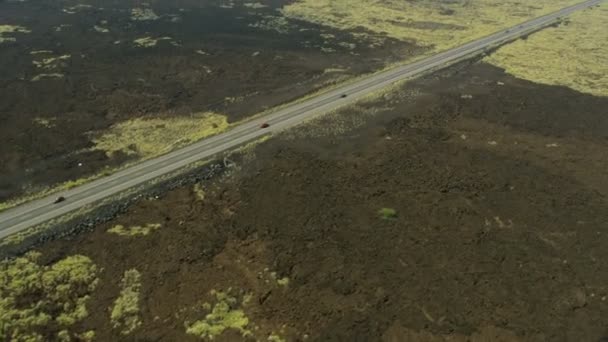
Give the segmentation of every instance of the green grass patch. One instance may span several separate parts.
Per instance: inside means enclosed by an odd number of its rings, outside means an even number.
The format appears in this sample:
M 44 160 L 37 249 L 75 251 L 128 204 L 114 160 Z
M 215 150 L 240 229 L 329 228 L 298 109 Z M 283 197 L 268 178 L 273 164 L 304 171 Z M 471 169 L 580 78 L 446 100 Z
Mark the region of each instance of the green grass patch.
M 239 308 L 239 302 L 236 297 L 231 296 L 229 292 L 213 291 L 211 293 L 216 302 L 213 306 L 207 303 L 202 308 L 211 308 L 211 312 L 206 315 L 204 319 L 195 322 L 191 324 L 186 323 L 186 333 L 205 339 L 213 339 L 221 334 L 228 329 L 233 329 L 240 332 L 242 336 L 250 336 L 251 332 L 247 328 L 249 320 L 243 310 Z
M 86 305 L 98 282 L 97 274 L 98 270 L 94 263 L 86 256 L 79 255 L 69 256 L 51 265 L 44 266 L 37 263 L 41 253 L 31 252 L 21 257 L 0 263 L 0 336 L 11 341 L 45 341 L 49 336 L 54 340 L 64 340 L 91 333 L 74 331 L 73 326 L 88 316 Z
M 372 45 L 382 44 L 382 41 L 373 42 L 379 36 L 383 35 L 407 42 L 414 42 L 419 45 L 430 47 L 433 52 L 445 50 L 482 37 L 502 29 L 579 2 L 579 0 L 540 0 L 523 2 L 519 0 L 458 0 L 450 1 L 420 0 L 414 1 L 392 0 L 379 1 L 375 0 L 300 0 L 284 7 L 283 12 L 287 17 L 333 27 L 341 30 L 355 32 L 361 28 L 368 30 L 371 34 L 361 34 L 365 40 L 370 41 Z
M 134 226 L 126 227 L 123 225 L 116 225 L 106 231 L 109 233 L 114 234 L 121 236 L 147 236 L 152 232 L 159 229 L 163 225 L 156 223 L 151 224 L 147 224 L 143 226 Z
M 154 38 L 147 36 L 148 37 L 144 37 L 136 39 L 133 42 L 136 47 L 145 48 L 155 47 L 158 43 L 159 41 L 166 40 L 171 40 L 171 38 L 170 37 L 166 37 Z
M 104 151 L 110 156 L 119 151 L 128 155 L 136 155 L 143 159 L 147 159 L 158 156 L 208 137 L 222 132 L 228 129 L 229 125 L 226 116 L 214 113 L 200 113 L 187 117 L 155 118 L 148 119 L 138 118 L 122 122 L 115 125 L 94 140 L 95 145 L 94 149 Z
M 131 12 L 131 19 L 134 21 L 154 21 L 160 19 L 160 18 L 152 9 L 146 8 L 133 8 Z
M 15 25 L 0 25 L 0 44 L 4 43 L 5 42 L 16 42 L 16 38 L 15 37 L 11 37 L 12 34 L 17 33 L 28 33 L 32 32 L 24 27 Z
M 141 274 L 135 269 L 130 269 L 124 273 L 121 283 L 121 291 L 119 296 L 116 300 L 112 309 L 110 318 L 113 328 L 120 330 L 121 334 L 126 335 L 130 334 L 141 325 L 140 310 L 139 301 L 140 303 L 141 278 Z
M 383 208 L 378 211 L 378 215 L 383 219 L 395 219 L 397 216 L 397 212 L 395 209 L 391 208 Z
M 193 187 L 193 191 L 197 199 L 197 200 L 201 201 L 205 200 L 206 194 L 205 190 L 202 184 L 198 183 L 196 183 Z
M 520 40 L 504 46 L 484 60 L 501 68 L 516 77 L 544 84 L 566 86 L 578 91 L 599 96 L 608 96 L 608 3 L 604 3 L 599 7 L 577 12 L 567 18 L 566 22 L 556 27 L 547 28 L 530 36 L 525 40 Z
M 287 340 L 283 338 L 279 335 L 275 333 L 271 333 L 268 337 L 267 341 L 270 342 L 287 342 Z

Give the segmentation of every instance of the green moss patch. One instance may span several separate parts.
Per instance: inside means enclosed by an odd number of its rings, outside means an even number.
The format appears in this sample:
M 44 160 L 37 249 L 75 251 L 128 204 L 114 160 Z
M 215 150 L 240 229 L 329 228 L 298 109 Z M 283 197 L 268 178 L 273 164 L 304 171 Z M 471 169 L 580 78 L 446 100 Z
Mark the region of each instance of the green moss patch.
M 120 330 L 122 335 L 127 335 L 131 333 L 141 325 L 139 300 L 140 302 L 141 279 L 141 275 L 136 269 L 132 269 L 125 272 L 121 282 L 121 291 L 119 296 L 116 300 L 112 309 L 110 318 L 113 327 Z
M 71 329 L 74 324 L 81 321 L 88 316 L 86 305 L 98 282 L 97 273 L 97 268 L 88 257 L 80 255 L 70 256 L 51 265 L 45 266 L 38 264 L 39 253 L 31 252 L 22 257 L 0 263 L 0 336 L 11 341 L 32 341 L 65 340 L 83 334 Z
M 397 216 L 397 212 L 395 209 L 391 208 L 383 208 L 378 211 L 378 215 L 383 219 L 395 219 Z
M 143 226 L 136 226 L 126 227 L 122 225 L 116 225 L 106 231 L 109 233 L 114 234 L 121 236 L 145 236 L 158 229 L 161 227 L 161 224 L 156 223 L 152 224 L 147 224 Z
M 16 38 L 11 36 L 15 33 L 28 33 L 32 32 L 24 27 L 16 25 L 0 25 L 0 44 L 4 43 L 5 42 L 16 42 Z
M 532 35 L 525 40 L 520 40 L 502 47 L 484 60 L 497 66 L 516 77 L 544 84 L 566 86 L 578 91 L 598 96 L 608 96 L 608 62 L 606 61 L 608 53 L 608 4 L 604 2 L 601 6 L 575 13 L 567 19 L 567 22 L 555 27 L 551 27 Z
M 249 320 L 243 310 L 239 308 L 239 302 L 236 297 L 230 296 L 229 292 L 213 291 L 211 293 L 215 298 L 216 303 L 212 306 L 207 303 L 203 304 L 203 308 L 208 308 L 212 311 L 206 315 L 204 319 L 195 322 L 191 324 L 186 323 L 186 333 L 205 339 L 213 339 L 229 329 L 233 329 L 239 331 L 242 336 L 248 336 L 252 334 L 247 328 Z

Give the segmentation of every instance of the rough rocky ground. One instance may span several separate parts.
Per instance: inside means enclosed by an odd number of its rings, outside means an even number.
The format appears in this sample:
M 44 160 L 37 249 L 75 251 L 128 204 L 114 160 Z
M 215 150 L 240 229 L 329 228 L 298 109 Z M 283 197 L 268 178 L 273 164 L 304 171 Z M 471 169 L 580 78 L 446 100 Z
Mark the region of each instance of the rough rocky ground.
M 141 157 L 137 139 L 133 140 L 133 154 L 115 153 L 111 156 L 95 147 L 95 140 L 117 124 L 139 118 L 169 119 L 182 117 L 189 118 L 196 113 L 211 111 L 226 116 L 229 122 L 235 122 L 274 106 L 291 101 L 341 79 L 380 68 L 384 65 L 422 51 L 413 44 L 380 37 L 383 44 L 372 48 L 355 34 L 283 18 L 275 11 L 288 1 L 274 1 L 260 8 L 241 2 L 227 6 L 225 1 L 201 1 L 130 3 L 92 0 L 83 2 L 72 1 L 44 2 L 0 2 L 0 24 L 18 25 L 26 31 L 8 35 L 0 50 L 0 202 L 56 184 L 93 175 Z M 166 148 L 163 142 L 157 142 L 157 151 Z M 152 46 L 137 45 L 137 40 Z
M 124 215 L 86 234 L 40 246 L 43 263 L 51 263 L 67 255 L 84 254 L 101 268 L 100 280 L 89 306 L 90 316 L 79 324 L 83 330 L 96 330 L 97 340 L 195 341 L 195 336 L 186 334 L 185 323 L 200 319 L 209 312 L 202 303 L 214 300 L 210 290 L 227 291 L 238 299 L 232 307 L 242 309 L 248 318 L 249 340 L 332 341 L 595 341 L 607 335 L 606 316 L 608 309 L 606 229 L 608 225 L 608 133 L 607 98 L 593 97 L 563 87 L 543 86 L 511 77 L 484 63 L 464 64 L 404 85 L 398 91 L 322 119 L 260 145 L 230 177 L 194 188 L 180 188 L 157 200 L 141 200 Z M 120 276 L 133 267 L 141 273 L 141 326 L 128 336 L 120 335 L 110 324 L 109 309 L 118 295 Z M 161 224 L 147 236 L 127 237 L 106 232 L 117 224 L 125 226 Z M 248 340 L 236 330 L 226 330 L 216 341 Z M 383 219 L 377 213 L 382 208 L 393 208 L 397 216 Z

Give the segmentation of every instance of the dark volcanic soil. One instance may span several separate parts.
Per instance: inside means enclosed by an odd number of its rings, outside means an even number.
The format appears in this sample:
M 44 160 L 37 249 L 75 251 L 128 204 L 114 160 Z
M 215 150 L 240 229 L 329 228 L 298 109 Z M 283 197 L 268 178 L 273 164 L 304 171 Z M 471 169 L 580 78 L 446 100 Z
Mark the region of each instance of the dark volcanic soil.
M 211 289 L 253 294 L 253 300 L 243 306 L 257 340 L 264 341 L 271 331 L 291 341 L 596 341 L 606 334 L 608 303 L 607 237 L 608 219 L 608 133 L 607 98 L 596 98 L 563 88 L 543 86 L 510 77 L 485 64 L 462 65 L 404 86 L 401 91 L 342 113 L 350 118 L 369 118 L 368 124 L 346 134 L 313 138 L 291 133 L 258 146 L 255 159 L 229 179 L 207 187 L 207 197 L 201 201 L 188 187 L 174 191 L 157 201 L 141 201 L 114 222 L 70 240 L 52 242 L 40 249 L 48 262 L 77 252 L 91 257 L 103 270 L 100 284 L 90 306 L 91 315 L 82 328 L 96 330 L 100 341 L 122 340 L 177 341 L 196 340 L 185 333 L 184 322 L 204 317 L 196 303 L 210 300 Z M 110 328 L 108 309 L 118 294 L 117 281 L 128 268 L 137 268 L 143 274 L 142 311 L 143 326 L 129 338 L 121 337 Z M 138 225 L 157 222 L 164 226 L 146 238 L 122 238 L 105 232 L 112 224 Z M 317 133 L 337 121 L 329 117 L 299 131 Z M 376 212 L 383 207 L 396 209 L 397 218 L 381 219 Z M 241 340 L 232 330 L 216 340 Z M 367 115 L 372 109 L 390 107 L 371 119 Z M 289 277 L 288 286 L 277 285 L 275 279 Z
M 384 45 L 371 48 L 369 43 L 350 34 L 283 18 L 277 10 L 288 1 L 264 1 L 267 7 L 248 7 L 245 1 L 210 1 L 154 1 L 150 3 L 90 0 L 85 2 L 65 1 L 0 2 L 0 24 L 21 25 L 32 32 L 11 35 L 17 42 L 4 42 L 0 48 L 0 202 L 21 193 L 68 180 L 76 179 L 125 162 L 126 156 L 118 154 L 111 158 L 101 151 L 92 150 L 92 139 L 112 125 L 132 118 L 185 115 L 212 110 L 227 115 L 230 121 L 236 121 L 276 105 L 295 99 L 345 77 L 372 71 L 383 65 L 423 51 L 415 46 L 386 39 Z M 131 10 L 153 10 L 157 18 L 150 20 L 133 20 Z M 161 39 L 152 47 L 137 47 L 134 41 L 143 38 Z M 60 74 L 61 78 L 45 78 L 33 81 L 42 74 Z

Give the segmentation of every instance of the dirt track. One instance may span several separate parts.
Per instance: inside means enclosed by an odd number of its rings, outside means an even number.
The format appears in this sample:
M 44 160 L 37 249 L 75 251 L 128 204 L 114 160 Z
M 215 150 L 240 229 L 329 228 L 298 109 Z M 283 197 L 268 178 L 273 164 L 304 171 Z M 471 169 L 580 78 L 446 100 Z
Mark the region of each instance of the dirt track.
M 206 199 L 200 200 L 193 189 L 185 188 L 170 192 L 160 200 L 143 200 L 115 221 L 70 240 L 54 242 L 40 248 L 46 262 L 77 253 L 87 255 L 102 268 L 101 281 L 89 305 L 91 314 L 81 328 L 95 330 L 100 341 L 122 339 L 111 330 L 107 312 L 118 292 L 117 281 L 126 269 L 137 268 L 142 274 L 142 327 L 135 332 L 132 339 L 175 341 L 195 340 L 185 333 L 184 323 L 205 316 L 198 303 L 210 300 L 210 290 L 230 290 L 239 298 L 251 293 L 254 299 L 243 306 L 258 341 L 275 332 L 288 340 L 343 341 L 543 340 L 550 341 L 596 341 L 606 334 L 607 274 L 602 261 L 608 257 L 606 246 L 608 178 L 608 134 L 607 99 L 584 95 L 564 88 L 543 86 L 511 78 L 490 65 L 462 65 L 408 84 L 399 92 L 330 117 L 259 146 L 246 164 L 231 177 L 206 185 Z M 163 227 L 146 237 L 127 238 L 105 233 L 113 224 L 140 225 L 160 222 Z M 395 208 L 398 217 L 386 220 L 376 214 L 382 207 Z M 327 130 L 338 131 L 354 123 L 361 124 L 344 134 L 317 135 Z M 216 340 L 241 340 L 239 333 L 229 331 Z M 375 116 L 368 115 L 376 108 L 384 108 Z M 286 287 L 276 280 L 288 277 Z

